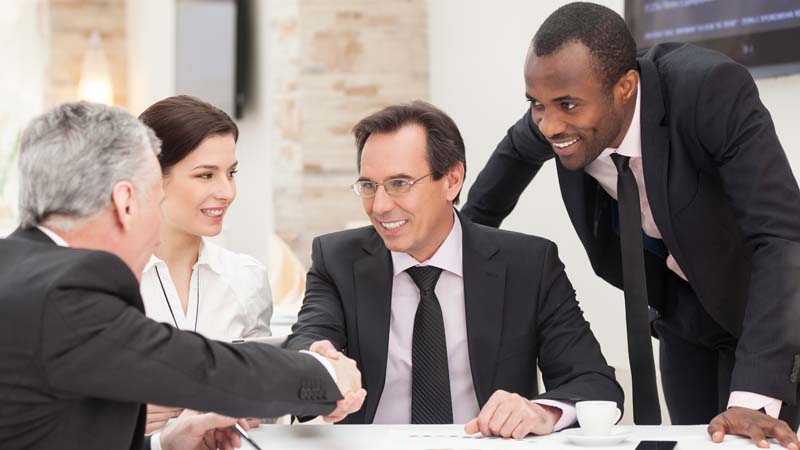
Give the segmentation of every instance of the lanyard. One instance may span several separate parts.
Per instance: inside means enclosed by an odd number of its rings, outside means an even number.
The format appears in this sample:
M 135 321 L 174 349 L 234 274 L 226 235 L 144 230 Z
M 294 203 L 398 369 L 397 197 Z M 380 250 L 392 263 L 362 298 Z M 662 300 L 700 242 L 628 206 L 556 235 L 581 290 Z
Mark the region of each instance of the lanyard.
M 175 328 L 180 329 L 170 304 L 169 299 L 164 286 L 157 266 L 154 266 L 157 276 L 164 298 L 174 322 Z M 197 332 L 198 316 L 200 304 L 200 272 L 199 267 L 196 274 L 197 283 L 196 281 L 197 286 L 196 303 L 196 311 L 195 322 L 193 331 Z

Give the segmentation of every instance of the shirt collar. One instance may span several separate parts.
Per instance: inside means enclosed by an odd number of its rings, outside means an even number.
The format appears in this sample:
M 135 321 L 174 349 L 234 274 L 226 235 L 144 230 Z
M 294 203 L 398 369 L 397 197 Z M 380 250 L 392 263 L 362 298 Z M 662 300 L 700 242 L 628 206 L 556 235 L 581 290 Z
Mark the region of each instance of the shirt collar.
M 639 81 L 637 85 L 636 102 L 635 110 L 628 130 L 622 142 L 618 148 L 608 148 L 603 151 L 601 155 L 608 156 L 615 153 L 632 158 L 642 158 L 641 135 L 640 108 L 641 98 L 641 85 Z
M 204 265 L 208 267 L 213 271 L 219 274 L 221 274 L 226 270 L 222 260 L 222 249 L 213 243 L 206 240 L 207 239 L 202 239 L 200 251 L 198 258 L 197 265 Z
M 453 209 L 454 221 L 452 229 L 445 240 L 430 259 L 420 262 L 410 255 L 406 253 L 396 252 L 391 252 L 393 264 L 393 269 L 395 277 L 409 268 L 415 266 L 434 266 L 454 274 L 463 278 L 462 228 L 458 217 Z
M 65 240 L 62 237 L 52 230 L 44 226 L 38 225 L 37 228 L 51 239 L 56 245 L 63 247 L 70 247 L 69 243 Z
M 143 271 L 143 273 L 149 272 L 153 267 L 157 265 L 162 268 L 166 267 L 166 266 L 165 262 L 153 254 L 150 258 Z
M 221 258 L 221 249 L 216 245 L 203 239 L 202 238 L 198 259 L 194 267 L 204 265 L 216 273 L 221 274 L 224 272 L 224 265 Z M 158 265 L 159 267 L 166 268 L 166 263 L 154 254 L 153 253 L 145 267 L 144 272 L 150 271 L 152 267 Z

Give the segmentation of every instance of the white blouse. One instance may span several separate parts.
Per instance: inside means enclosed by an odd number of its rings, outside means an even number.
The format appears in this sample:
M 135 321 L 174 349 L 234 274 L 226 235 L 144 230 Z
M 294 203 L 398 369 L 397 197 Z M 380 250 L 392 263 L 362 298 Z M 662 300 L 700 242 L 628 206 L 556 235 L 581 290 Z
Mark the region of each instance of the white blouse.
M 273 308 L 266 267 L 251 256 L 232 252 L 203 239 L 198 259 L 193 268 L 190 283 L 188 308 L 184 315 L 181 303 L 165 262 L 153 255 L 143 271 L 141 289 L 146 315 L 154 320 L 172 325 L 182 330 L 195 331 L 211 339 L 227 341 L 244 338 L 267 337 L 271 335 L 270 324 Z

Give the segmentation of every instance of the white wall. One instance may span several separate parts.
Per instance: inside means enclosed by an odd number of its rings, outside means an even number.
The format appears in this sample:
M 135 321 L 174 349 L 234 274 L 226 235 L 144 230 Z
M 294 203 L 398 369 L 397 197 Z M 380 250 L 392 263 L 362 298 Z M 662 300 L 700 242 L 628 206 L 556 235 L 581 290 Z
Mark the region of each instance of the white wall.
M 48 80 L 46 71 L 49 58 L 49 29 L 47 3 L 41 0 L 13 0 L 4 3 L 0 11 L 0 61 L 7 62 L 0 71 L 0 182 L 6 173 L 5 185 L 0 187 L 0 238 L 5 236 L 18 226 L 17 216 L 18 190 L 17 160 L 12 155 L 12 149 L 16 143 L 19 134 L 28 121 L 43 111 Z
M 274 229 L 273 195 L 272 184 L 272 156 L 273 147 L 270 141 L 271 100 L 266 73 L 268 58 L 270 22 L 269 3 L 261 0 L 252 0 L 252 15 L 251 20 L 253 33 L 248 67 L 251 81 L 248 100 L 242 119 L 237 120 L 240 133 L 237 149 L 240 170 L 237 179 L 238 197 L 226 219 L 224 237 L 226 247 L 234 251 L 245 253 L 255 257 L 265 264 L 269 262 L 269 239 Z
M 128 96 L 129 110 L 137 116 L 153 103 L 164 98 L 175 94 L 175 15 L 176 5 L 174 0 L 138 0 L 126 2 L 126 25 L 128 56 Z
M 237 152 L 240 172 L 237 179 L 238 197 L 226 216 L 222 234 L 213 240 L 231 250 L 253 256 L 265 264 L 269 261 L 269 238 L 274 228 L 273 224 L 270 147 L 268 139 L 268 101 L 267 97 L 265 70 L 269 18 L 267 14 L 266 2 L 252 1 L 254 5 L 253 20 L 256 24 L 252 45 L 253 49 L 248 67 L 253 82 L 247 107 L 242 119 L 236 121 L 240 131 Z M 175 0 L 138 0 L 126 2 L 129 68 L 129 110 L 137 116 L 151 104 L 168 96 L 179 94 L 175 89 Z
M 488 2 L 480 0 L 428 0 L 429 13 L 431 101 L 451 115 L 461 129 L 467 148 L 467 190 L 508 128 L 521 117 L 527 105 L 524 95 L 523 64 L 527 48 L 537 28 L 550 13 L 567 2 L 552 0 L 505 0 L 501 2 Z M 521 198 L 515 210 L 504 223 L 503 227 L 549 238 L 557 243 L 571 280 L 577 291 L 578 298 L 610 364 L 620 368 L 627 368 L 627 354 L 622 293 L 595 276 L 564 208 L 557 182 L 555 164 L 549 161 L 542 169 Z M 758 81 L 763 101 L 772 113 L 778 133 L 789 156 L 795 175 L 800 174 L 800 133 L 794 109 L 800 100 L 800 74 L 795 76 Z M 622 13 L 624 2 L 620 0 L 595 1 Z

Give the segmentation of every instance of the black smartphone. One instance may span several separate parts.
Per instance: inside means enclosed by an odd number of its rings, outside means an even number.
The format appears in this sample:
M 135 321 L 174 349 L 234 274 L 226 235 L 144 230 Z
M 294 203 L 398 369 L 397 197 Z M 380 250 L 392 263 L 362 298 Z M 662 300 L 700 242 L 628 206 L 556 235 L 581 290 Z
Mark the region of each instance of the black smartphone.
M 677 441 L 653 441 L 645 440 L 647 441 L 642 441 L 637 445 L 636 450 L 672 450 L 677 446 Z

